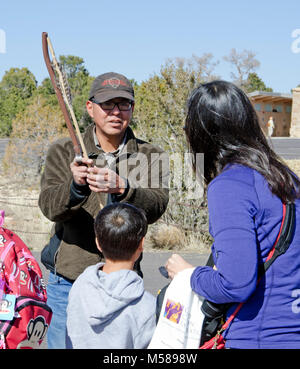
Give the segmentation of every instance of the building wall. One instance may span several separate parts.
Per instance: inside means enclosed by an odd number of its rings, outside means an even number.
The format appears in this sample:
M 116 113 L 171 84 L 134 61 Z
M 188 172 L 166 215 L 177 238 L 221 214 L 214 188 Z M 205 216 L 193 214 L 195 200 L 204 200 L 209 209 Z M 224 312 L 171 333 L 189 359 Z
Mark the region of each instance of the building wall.
M 275 136 L 285 137 L 289 136 L 290 131 L 291 119 L 291 103 L 284 101 L 280 102 L 264 101 L 255 100 L 254 107 L 256 111 L 259 118 L 260 124 L 265 134 L 267 135 L 267 122 L 272 115 L 275 126 L 273 134 L 273 138 Z M 272 110 L 279 110 L 279 106 L 281 110 L 276 112 Z
M 299 137 L 300 139 L 300 87 L 293 89 L 293 100 L 291 125 L 290 132 L 290 136 L 293 137 Z

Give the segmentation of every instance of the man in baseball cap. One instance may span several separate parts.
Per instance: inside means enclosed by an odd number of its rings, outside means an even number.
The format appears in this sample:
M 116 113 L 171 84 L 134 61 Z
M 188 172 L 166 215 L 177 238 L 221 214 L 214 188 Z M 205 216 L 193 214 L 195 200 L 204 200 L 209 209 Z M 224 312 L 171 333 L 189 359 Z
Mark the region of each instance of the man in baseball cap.
M 122 143 L 128 126 L 131 120 L 134 107 L 134 90 L 129 80 L 124 76 L 117 73 L 111 72 L 100 75 L 96 77 L 91 87 L 89 98 L 86 105 L 87 111 L 95 124 L 95 132 L 96 137 L 94 137 L 96 144 L 105 152 L 115 152 Z
M 103 206 L 113 202 L 126 202 L 144 210 L 149 224 L 157 221 L 165 211 L 168 203 L 168 166 L 160 165 L 163 152 L 160 148 L 137 138 L 129 126 L 134 108 L 134 90 L 129 80 L 121 74 L 109 72 L 96 77 L 92 85 L 86 105 L 87 111 L 94 123 L 86 128 L 83 138 L 89 157 L 79 162 L 74 159 L 75 155 L 72 142 L 69 138 L 57 141 L 49 149 L 41 182 L 39 205 L 44 215 L 50 220 L 55 222 L 50 241 L 42 251 L 42 262 L 50 271 L 48 287 L 48 303 L 52 309 L 53 315 L 47 336 L 48 348 L 65 348 L 66 309 L 68 300 L 68 294 L 74 280 L 89 266 L 101 261 L 102 256 L 97 250 L 94 229 L 94 219 L 100 210 L 99 197 Z M 135 265 L 136 272 L 141 276 L 140 258 Z M 151 181 L 154 173 L 156 177 L 152 186 Z M 123 174 L 123 168 L 127 168 L 127 173 Z
M 117 73 L 111 72 L 100 75 L 96 77 L 92 85 L 90 92 L 89 100 L 94 99 L 101 103 L 114 98 L 121 97 L 125 98 L 131 101 L 134 101 L 134 90 L 130 81 L 124 76 Z

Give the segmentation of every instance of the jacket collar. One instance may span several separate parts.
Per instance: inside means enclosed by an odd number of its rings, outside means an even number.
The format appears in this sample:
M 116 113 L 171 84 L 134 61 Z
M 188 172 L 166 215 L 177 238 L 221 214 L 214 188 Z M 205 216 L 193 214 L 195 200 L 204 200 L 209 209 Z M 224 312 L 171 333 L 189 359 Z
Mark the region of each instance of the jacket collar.
M 86 144 L 88 152 L 88 157 L 92 158 L 96 156 L 97 158 L 99 151 L 95 144 L 93 132 L 95 125 L 96 124 L 92 124 L 87 127 L 87 128 L 84 135 L 84 143 Z M 131 127 L 128 126 L 126 130 L 126 140 L 124 149 L 122 151 L 126 153 L 127 154 L 131 154 L 138 151 L 137 141 L 136 138 L 131 128 Z

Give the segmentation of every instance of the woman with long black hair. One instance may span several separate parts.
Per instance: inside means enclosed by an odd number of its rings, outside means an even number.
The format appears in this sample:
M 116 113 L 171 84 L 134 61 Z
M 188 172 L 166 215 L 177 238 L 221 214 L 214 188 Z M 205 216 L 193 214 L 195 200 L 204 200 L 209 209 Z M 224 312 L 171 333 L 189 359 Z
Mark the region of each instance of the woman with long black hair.
M 214 81 L 199 86 L 192 94 L 189 100 L 185 128 L 187 139 L 194 158 L 199 153 L 204 153 L 204 179 L 207 186 L 207 194 L 210 232 L 214 239 L 212 250 L 215 267 L 197 267 L 191 277 L 191 286 L 194 291 L 208 300 L 218 304 L 231 303 L 231 307 L 227 313 L 228 317 L 235 309 L 238 303 L 246 302 L 229 328 L 225 331 L 226 347 L 233 348 L 300 348 L 300 180 L 281 160 L 270 147 L 260 127 L 254 108 L 244 92 L 231 83 L 220 81 Z M 259 269 L 266 259 L 279 233 L 283 214 L 283 205 L 289 202 L 295 203 L 296 219 L 293 237 L 287 252 L 276 259 L 257 286 Z M 193 267 L 176 253 L 165 264 L 171 278 L 183 269 Z

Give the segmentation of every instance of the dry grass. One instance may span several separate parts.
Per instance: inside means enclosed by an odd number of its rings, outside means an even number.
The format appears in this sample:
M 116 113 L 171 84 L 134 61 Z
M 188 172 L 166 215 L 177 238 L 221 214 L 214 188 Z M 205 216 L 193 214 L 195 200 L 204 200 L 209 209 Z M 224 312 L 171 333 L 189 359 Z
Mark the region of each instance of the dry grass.
M 39 208 L 37 202 L 39 191 L 37 182 L 34 186 L 28 187 L 24 187 L 24 182 L 16 182 L 10 177 L 6 177 L 0 172 L 0 209 L 5 210 L 5 227 L 14 230 L 32 250 L 40 251 L 48 241 L 52 223 L 44 217 Z M 150 225 L 145 244 L 145 250 L 153 252 L 158 251 L 174 251 L 208 253 L 212 241 L 207 232 L 191 231 L 184 230 L 177 226 L 171 224 L 167 224 L 162 221 L 158 221 L 155 225 Z M 295 173 L 300 177 L 300 160 L 287 160 L 286 162 Z
M 299 178 L 300 176 L 300 160 L 286 160 L 287 165 L 298 175 Z
M 156 230 L 151 232 L 149 237 L 152 244 L 154 248 L 158 248 L 160 249 L 162 245 L 169 250 L 171 250 L 175 248 L 179 248 L 183 247 L 186 242 L 184 232 L 177 227 L 172 225 L 162 224 L 160 224 L 160 225 L 156 227 Z
M 209 252 L 210 247 L 212 240 L 206 232 L 203 236 L 202 232 L 185 231 L 181 229 L 177 226 L 171 225 L 159 221 L 154 225 L 150 225 L 148 233 L 146 239 L 145 245 L 145 249 L 149 251 L 171 251 L 180 252 L 178 251 L 189 252 L 205 253 Z

